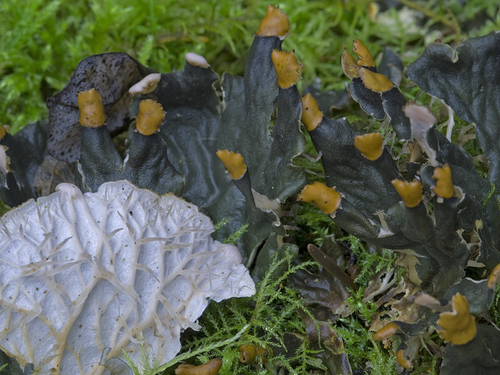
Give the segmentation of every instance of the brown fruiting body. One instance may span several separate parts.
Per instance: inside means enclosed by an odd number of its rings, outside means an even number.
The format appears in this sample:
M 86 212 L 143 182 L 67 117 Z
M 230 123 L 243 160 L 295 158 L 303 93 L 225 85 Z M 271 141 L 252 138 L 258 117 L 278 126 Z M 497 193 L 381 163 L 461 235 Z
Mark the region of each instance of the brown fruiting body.
M 4 127 L 5 126 L 0 125 L 0 139 L 2 139 L 6 134 L 7 133 Z
M 377 16 L 380 10 L 380 6 L 375 2 L 373 1 L 368 4 L 368 8 L 367 13 L 370 18 L 370 19 L 372 22 L 376 22 Z
M 382 328 L 375 333 L 372 337 L 374 341 L 380 341 L 384 339 L 387 339 L 393 336 L 399 328 L 398 325 L 393 322 L 391 322 L 387 324 Z
M 312 131 L 319 126 L 322 121 L 323 117 L 323 112 L 320 111 L 316 99 L 308 92 L 302 99 L 302 111 L 301 120 L 304 124 L 308 132 Z
M 230 176 L 233 180 L 237 180 L 241 178 L 245 174 L 247 167 L 244 161 L 243 156 L 239 153 L 230 151 L 226 149 L 224 150 L 218 150 L 216 153 L 220 160 L 222 161 Z
M 147 99 L 141 101 L 139 105 L 139 109 L 138 114 L 136 120 L 136 127 L 139 133 L 143 135 L 148 136 L 156 132 L 163 121 L 165 114 L 161 105 L 155 101 L 151 99 Z
M 493 270 L 490 275 L 488 279 L 487 285 L 489 289 L 494 290 L 496 289 L 496 287 L 500 282 L 500 264 L 498 264 Z
M 374 161 L 378 159 L 382 155 L 383 151 L 383 136 L 379 133 L 369 133 L 362 135 L 356 136 L 354 142 L 355 147 L 361 152 L 363 156 L 369 160 Z
M 412 208 L 418 206 L 423 199 L 422 186 L 421 182 L 417 180 L 410 182 L 395 179 L 391 181 L 397 192 L 400 196 L 407 207 Z
M 87 127 L 91 127 L 93 128 L 102 126 L 105 122 L 106 118 L 105 114 L 101 95 L 93 88 L 83 92 L 78 92 L 78 105 L 80 112 L 80 118 L 79 120 L 81 125 Z
M 437 331 L 442 339 L 455 345 L 463 345 L 472 340 L 476 334 L 476 325 L 474 316 L 470 314 L 469 304 L 467 298 L 459 293 L 456 293 L 452 298 L 452 312 L 444 312 L 440 314 L 440 317 L 437 323 L 442 329 Z
M 175 375 L 218 375 L 219 371 L 222 366 L 222 360 L 216 358 L 204 364 L 197 366 L 192 365 L 188 364 L 182 364 L 177 367 L 175 371 Z
M 396 355 L 397 362 L 404 368 L 406 369 L 410 369 L 412 368 L 412 364 L 411 361 L 405 358 L 403 350 L 398 350 L 397 354 Z
M 377 92 L 384 92 L 388 91 L 394 87 L 394 83 L 385 76 L 379 73 L 376 73 L 364 68 L 360 68 L 359 71 L 360 76 L 365 87 L 372 91 Z
M 358 78 L 359 76 L 359 67 L 356 60 L 355 59 L 347 50 L 345 46 L 344 47 L 344 51 L 341 59 L 341 63 L 343 71 L 346 76 L 351 79 Z
M 356 38 L 353 43 L 353 50 L 355 54 L 359 57 L 359 59 L 357 63 L 359 66 L 370 67 L 376 67 L 375 61 L 374 60 L 371 54 L 367 48 L 360 40 Z
M 266 16 L 261 20 L 259 27 L 256 34 L 260 36 L 270 36 L 281 37 L 283 38 L 287 36 L 290 27 L 290 23 L 288 18 L 286 14 L 279 9 L 280 8 L 269 4 L 267 8 Z
M 441 168 L 436 166 L 432 177 L 436 180 L 436 184 L 432 189 L 437 195 L 443 198 L 451 198 L 454 194 L 454 190 L 452 180 L 450 167 L 447 164 Z
M 248 364 L 254 361 L 259 356 L 263 363 L 268 363 L 268 358 L 264 356 L 266 353 L 266 349 L 247 344 L 245 344 L 240 346 L 240 363 Z M 270 354 L 272 355 L 272 349 L 269 349 Z
M 340 205 L 341 201 L 341 197 L 339 193 L 333 188 L 331 188 L 320 182 L 317 181 L 312 184 L 305 186 L 298 197 L 298 200 L 308 202 L 316 206 L 323 212 L 328 215 L 333 214 L 337 210 Z
M 248 364 L 254 361 L 257 355 L 257 351 L 255 347 L 252 345 L 241 345 L 239 349 L 240 349 L 240 363 L 247 364 Z
M 288 88 L 292 86 L 299 80 L 300 76 L 300 65 L 298 62 L 296 57 L 293 52 L 287 52 L 281 51 L 274 49 L 271 55 L 274 67 L 278 77 L 278 85 L 284 89 Z

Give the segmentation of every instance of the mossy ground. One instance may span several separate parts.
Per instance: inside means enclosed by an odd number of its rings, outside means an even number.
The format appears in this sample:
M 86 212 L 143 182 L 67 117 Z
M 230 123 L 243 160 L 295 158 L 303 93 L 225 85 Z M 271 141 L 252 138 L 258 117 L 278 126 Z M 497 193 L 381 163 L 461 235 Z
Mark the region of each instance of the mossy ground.
M 159 71 L 166 72 L 183 68 L 185 52 L 194 52 L 203 55 L 217 73 L 243 74 L 245 57 L 260 20 L 264 15 L 268 1 L 218 0 L 205 1 L 101 0 L 74 2 L 31 0 L 6 0 L 0 4 L 0 124 L 10 125 L 13 133 L 31 122 L 48 117 L 44 101 L 63 88 L 79 61 L 92 54 L 117 51 L 126 52 L 144 64 Z M 355 37 L 361 39 L 376 57 L 387 45 L 399 54 L 405 64 L 415 59 L 427 44 L 437 39 L 453 44 L 466 37 L 482 35 L 499 28 L 500 12 L 496 1 L 401 1 L 386 7 L 391 2 L 304 0 L 285 0 L 278 5 L 288 15 L 291 25 L 290 35 L 284 43 L 284 50 L 294 50 L 302 66 L 301 89 L 319 76 L 323 90 L 343 88 L 347 79 L 343 74 L 339 63 L 344 44 L 349 45 Z M 286 277 L 281 276 L 262 283 L 255 298 L 210 305 L 203 318 L 205 324 L 201 333 L 186 340 L 185 350 L 193 350 L 190 361 L 200 362 L 219 355 L 224 361 L 222 373 L 274 373 L 280 369 L 299 374 L 326 372 L 313 346 L 304 339 L 291 357 L 279 353 L 264 364 L 262 359 L 246 369 L 238 364 L 239 345 L 246 342 L 267 348 L 270 344 L 285 346 L 285 332 L 293 332 L 297 336 L 308 336 L 303 321 L 295 312 L 297 308 L 309 314 L 296 292 L 286 286 Z M 356 257 L 356 265 L 360 268 L 357 283 L 362 287 L 347 300 L 352 314 L 339 320 L 334 329 L 343 339 L 345 351 L 350 357 L 353 369 L 373 374 L 390 374 L 396 370 L 394 351 L 374 342 L 368 329 L 375 309 L 372 303 L 362 301 L 362 291 L 372 277 L 384 267 L 394 267 L 395 256 L 386 252 L 369 254 L 359 250 L 362 244 L 353 237 L 347 241 Z M 325 235 L 343 235 L 328 218 L 313 208 L 302 206 L 297 213 L 295 240 L 303 253 L 306 243 L 321 244 Z M 421 350 L 414 373 L 436 373 L 440 358 L 431 350 Z M 404 92 L 407 98 L 428 104 L 432 99 L 408 87 Z M 318 163 L 304 161 L 313 181 L 321 171 Z M 472 138 L 464 142 L 464 148 L 475 157 L 481 154 Z M 453 134 L 453 140 L 464 139 L 464 124 L 458 121 Z M 365 120 L 355 112 L 339 111 L 335 116 L 347 116 L 356 122 Z M 309 262 L 296 265 L 285 259 L 289 272 L 311 266 Z M 500 325 L 499 298 L 493 306 L 492 319 Z M 439 339 L 431 336 L 430 341 L 439 343 Z

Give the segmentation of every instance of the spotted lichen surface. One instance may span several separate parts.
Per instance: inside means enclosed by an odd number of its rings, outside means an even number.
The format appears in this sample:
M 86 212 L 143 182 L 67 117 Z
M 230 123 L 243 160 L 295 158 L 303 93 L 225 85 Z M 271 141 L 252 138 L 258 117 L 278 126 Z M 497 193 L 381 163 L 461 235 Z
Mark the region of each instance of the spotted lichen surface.
M 22 367 L 31 362 L 41 374 L 102 374 L 107 364 L 122 358 L 124 349 L 136 363 L 140 360 L 139 341 L 141 334 L 159 363 L 169 361 L 180 349 L 179 334 L 186 327 L 199 328 L 196 320 L 207 306 L 209 299 L 217 301 L 232 297 L 251 296 L 255 291 L 254 284 L 243 265 L 237 248 L 211 240 L 213 225 L 208 217 L 198 212 L 197 207 L 172 195 L 159 196 L 151 191 L 138 188 L 126 181 L 104 183 L 96 193 L 83 193 L 74 185 L 62 183 L 52 195 L 27 202 L 4 216 L 0 221 L 0 349 L 17 359 Z

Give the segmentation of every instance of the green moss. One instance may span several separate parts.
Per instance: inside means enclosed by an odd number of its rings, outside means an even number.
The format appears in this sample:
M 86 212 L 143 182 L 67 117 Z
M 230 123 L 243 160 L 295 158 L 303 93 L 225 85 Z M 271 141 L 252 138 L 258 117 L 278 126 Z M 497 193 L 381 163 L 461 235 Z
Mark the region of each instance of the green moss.
M 31 122 L 47 117 L 46 100 L 64 87 L 79 61 L 92 54 L 117 51 L 128 53 L 144 64 L 163 72 L 179 69 L 184 65 L 183 55 L 189 51 L 204 55 L 218 73 L 225 71 L 242 75 L 246 54 L 254 33 L 266 10 L 267 0 L 190 2 L 142 0 L 138 1 L 126 0 L 117 3 L 110 0 L 79 2 L 21 0 L 1 2 L 0 7 L 0 46 L 0 95 L 3 99 L 0 105 L 0 123 L 12 125 L 14 131 Z M 278 4 L 288 15 L 291 22 L 290 37 L 285 41 L 284 49 L 294 49 L 304 68 L 302 86 L 311 82 L 314 77 L 321 77 L 323 86 L 329 89 L 343 87 L 345 79 L 339 64 L 344 44 L 348 44 L 356 37 L 364 41 L 375 57 L 386 45 L 403 55 L 404 62 L 412 61 L 429 41 L 427 34 L 446 40 L 455 37 L 446 30 L 440 34 L 430 34 L 431 27 L 438 30 L 450 13 L 460 27 L 468 27 L 473 35 L 482 35 L 495 29 L 499 18 L 494 1 L 468 2 L 452 1 L 443 6 L 430 7 L 431 19 L 421 25 L 421 12 L 415 11 L 400 12 L 392 9 L 372 19 L 368 14 L 369 0 L 345 2 L 283 0 Z M 472 27 L 476 15 L 483 15 L 483 21 Z
M 10 207 L 1 201 L 0 202 L 0 216 L 2 216 L 12 208 Z
M 366 326 L 363 323 L 352 317 L 340 319 L 341 326 L 335 328 L 336 332 L 342 337 L 347 354 L 348 353 L 350 362 L 353 369 L 370 369 L 370 374 L 396 374 L 395 357 L 387 351 L 382 349 L 379 343 L 373 342 L 372 337 L 373 333 L 368 331 Z
M 372 277 L 384 269 L 390 270 L 394 268 L 398 257 L 396 252 L 386 249 L 376 249 L 373 251 L 368 251 L 362 241 L 353 235 L 349 235 L 341 239 L 348 242 L 351 250 L 357 258 L 356 262 L 361 268 L 360 272 L 355 280 L 356 283 L 364 287 L 368 286 L 368 283 Z M 399 267 L 394 277 L 400 278 L 404 269 L 400 268 Z M 362 295 L 359 290 L 356 293 Z

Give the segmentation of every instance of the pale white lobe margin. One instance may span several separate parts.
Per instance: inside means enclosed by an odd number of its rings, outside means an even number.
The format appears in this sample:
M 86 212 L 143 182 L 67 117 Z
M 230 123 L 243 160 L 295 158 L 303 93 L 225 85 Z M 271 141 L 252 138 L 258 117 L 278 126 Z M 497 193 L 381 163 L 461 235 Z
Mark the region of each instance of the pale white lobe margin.
M 189 52 L 185 54 L 185 58 L 186 60 L 190 65 L 197 66 L 204 68 L 206 68 L 210 67 L 206 59 L 202 56 L 192 52 Z
M 144 77 L 142 80 L 130 87 L 129 92 L 131 95 L 140 94 L 148 94 L 156 89 L 161 79 L 161 73 L 153 73 Z

